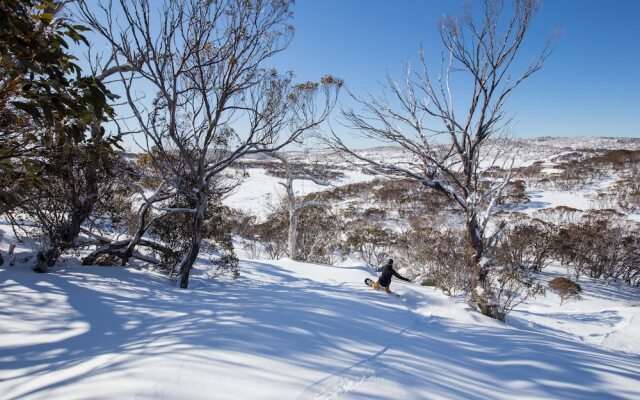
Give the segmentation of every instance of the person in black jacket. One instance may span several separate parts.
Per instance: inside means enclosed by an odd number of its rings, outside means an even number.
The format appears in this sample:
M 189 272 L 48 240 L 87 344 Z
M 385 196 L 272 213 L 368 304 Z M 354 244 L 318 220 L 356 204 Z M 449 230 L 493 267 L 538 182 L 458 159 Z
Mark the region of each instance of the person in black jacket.
M 370 286 L 378 291 L 382 286 L 386 293 L 390 293 L 389 287 L 393 276 L 401 280 L 405 281 L 410 282 L 410 280 L 400 275 L 394 270 L 393 265 L 393 259 L 390 259 L 380 268 L 381 274 L 377 282 L 375 282 Z

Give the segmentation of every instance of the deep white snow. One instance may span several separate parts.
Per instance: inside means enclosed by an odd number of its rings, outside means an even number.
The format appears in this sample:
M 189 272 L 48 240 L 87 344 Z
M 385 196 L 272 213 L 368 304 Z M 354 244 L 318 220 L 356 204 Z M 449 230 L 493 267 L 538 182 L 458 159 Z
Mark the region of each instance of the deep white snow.
M 268 175 L 264 169 L 260 168 L 248 168 L 245 171 L 249 176 L 224 199 L 224 204 L 247 213 L 251 213 L 262 219 L 271 211 L 270 207 L 278 202 L 282 197 L 286 197 L 286 192 L 283 186 L 278 183 L 285 183 L 285 179 L 278 178 Z M 310 180 L 302 179 L 295 179 L 293 182 L 293 187 L 297 196 L 302 196 L 329 189 L 332 187 L 340 186 L 348 184 L 373 180 L 375 176 L 352 170 L 344 170 L 345 178 L 339 179 L 331 182 L 329 186 L 320 185 Z
M 432 289 L 395 282 L 391 285 L 401 298 L 370 290 L 362 281 L 372 273 L 363 266 L 329 266 L 283 261 L 243 261 L 239 280 L 209 279 L 202 263 L 188 290 L 180 290 L 163 276 L 135 268 L 62 266 L 43 276 L 20 264 L 0 270 L 0 392 L 3 399 L 384 399 L 512 399 L 516 398 L 573 399 L 638 398 L 640 392 L 639 293 L 627 287 L 605 287 L 597 283 L 583 285 L 585 301 L 562 305 L 554 295 L 521 308 L 504 324 L 470 311 L 461 299 L 450 299 Z
M 10 228 L 0 222 L 0 248 L 6 260 L 0 271 L 0 399 L 496 399 L 640 399 L 640 289 L 625 285 L 580 278 L 584 301 L 563 304 L 554 293 L 527 301 L 512 312 L 504 324 L 471 311 L 462 298 L 450 299 L 434 289 L 393 281 L 392 288 L 400 297 L 373 291 L 362 282 L 374 272 L 356 263 L 334 266 L 301 263 L 288 260 L 241 260 L 241 277 L 235 281 L 225 277 L 211 278 L 206 256 L 199 260 L 188 290 L 180 289 L 163 275 L 131 267 L 81 267 L 72 257 L 44 275 L 30 271 L 35 243 L 18 243 L 15 258 L 6 256 L 10 243 L 16 243 Z M 266 194 L 276 195 L 277 180 L 253 169 L 250 177 L 226 203 L 232 206 L 262 213 Z M 525 212 L 563 204 L 582 209 L 589 208 L 589 190 L 569 194 L 535 189 Z M 526 152 L 528 158 L 548 159 L 567 149 L 567 141 L 542 138 L 535 142 L 541 152 Z M 545 281 L 568 272 L 558 265 L 545 269 L 541 276 Z M 307 193 L 320 189 L 309 182 L 300 182 L 297 191 Z M 353 171 L 342 184 L 372 177 Z M 603 142 L 593 141 L 583 145 L 597 149 Z

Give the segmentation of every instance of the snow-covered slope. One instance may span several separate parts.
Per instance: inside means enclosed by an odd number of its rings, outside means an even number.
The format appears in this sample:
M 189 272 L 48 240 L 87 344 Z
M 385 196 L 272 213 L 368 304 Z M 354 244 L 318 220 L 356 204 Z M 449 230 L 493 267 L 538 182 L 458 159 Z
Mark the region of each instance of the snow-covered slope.
M 41 276 L 18 264 L 0 271 L 0 397 L 4 399 L 229 399 L 514 399 L 518 398 L 571 399 L 637 399 L 640 395 L 640 350 L 636 344 L 628 353 L 606 348 L 568 333 L 561 326 L 576 328 L 584 337 L 610 322 L 638 328 L 637 312 L 630 314 L 629 298 L 638 299 L 638 293 L 628 288 L 611 288 L 620 294 L 607 302 L 608 311 L 594 319 L 604 286 L 585 286 L 585 302 L 572 307 L 534 304 L 517 312 L 508 326 L 470 311 L 461 300 L 449 299 L 431 289 L 394 282 L 392 286 L 400 298 L 371 290 L 361 282 L 371 272 L 360 266 L 328 266 L 282 261 L 242 261 L 242 275 L 238 280 L 208 279 L 201 262 L 188 290 L 178 289 L 163 276 L 132 268 L 108 267 L 84 267 L 65 265 Z M 589 314 L 579 312 L 581 307 L 589 308 Z
M 531 299 L 513 311 L 507 321 L 511 326 L 526 327 L 545 332 L 549 332 L 578 341 L 583 341 L 614 350 L 634 354 L 640 358 L 640 289 L 631 287 L 621 282 L 616 283 L 582 277 L 578 281 L 586 296 L 580 301 L 572 302 L 559 306 L 561 297 L 548 290 L 545 297 Z M 567 268 L 552 264 L 536 277 L 546 284 L 551 279 L 558 276 L 566 276 Z
M 260 168 L 249 168 L 244 171 L 248 177 L 224 199 L 224 204 L 247 213 L 252 213 L 262 218 L 268 214 L 270 205 L 277 203 L 281 197 L 286 197 L 286 192 L 283 186 L 278 183 L 285 183 L 285 179 L 283 179 L 268 175 L 264 169 Z M 307 179 L 296 179 L 293 184 L 295 192 L 298 196 L 302 196 L 325 190 L 333 186 L 339 186 L 354 183 L 373 180 L 374 176 L 365 174 L 358 171 L 345 169 L 345 177 L 331 182 L 331 186 L 323 186 Z
M 6 260 L 0 271 L 0 399 L 457 399 L 640 399 L 640 289 L 581 277 L 584 301 L 562 304 L 554 293 L 530 300 L 515 309 L 504 324 L 471 311 L 461 298 L 450 299 L 434 289 L 394 282 L 391 288 L 402 296 L 398 298 L 371 290 L 362 283 L 373 272 L 357 264 L 334 266 L 299 263 L 288 260 L 242 260 L 240 279 L 209 278 L 207 254 L 199 260 L 188 290 L 181 290 L 164 276 L 142 269 L 114 267 L 81 267 L 73 258 L 43 275 L 30 271 L 35 243 L 18 244 L 16 257 L 7 256 L 8 246 L 15 241 L 10 227 L 0 221 L 0 249 Z M 519 164 L 526 165 L 542 159 L 552 167 L 554 157 L 579 148 L 640 148 L 640 140 L 539 138 L 526 141 Z M 280 179 L 267 175 L 262 168 L 248 168 L 248 179 L 224 202 L 232 207 L 265 215 L 267 200 L 276 197 Z M 607 178 L 570 193 L 554 188 L 528 188 L 531 201 L 517 209 L 524 212 L 561 205 L 584 209 L 592 206 L 594 192 L 612 182 Z M 370 180 L 374 177 L 345 164 L 345 177 L 332 183 L 337 186 Z M 403 154 L 392 148 L 368 150 L 373 156 L 402 161 Z M 295 189 L 301 195 L 325 189 L 308 180 L 299 180 Z M 545 281 L 568 272 L 555 264 L 539 275 Z M 300 161 L 309 154 L 299 153 Z

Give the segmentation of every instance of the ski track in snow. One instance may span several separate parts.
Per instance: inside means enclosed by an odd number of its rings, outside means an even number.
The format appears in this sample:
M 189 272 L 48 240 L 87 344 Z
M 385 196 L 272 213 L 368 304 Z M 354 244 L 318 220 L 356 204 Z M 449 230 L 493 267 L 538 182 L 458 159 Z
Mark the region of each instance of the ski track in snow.
M 335 399 L 348 392 L 355 391 L 362 383 L 373 384 L 377 386 L 381 386 L 385 380 L 381 375 L 384 370 L 391 368 L 382 358 L 393 345 L 389 344 L 372 355 L 364 358 L 359 362 L 332 374 L 308 387 L 297 399 L 300 400 L 328 400 Z M 404 335 L 410 328 L 414 326 L 417 320 L 414 320 L 412 324 L 398 332 L 398 336 Z
M 360 361 L 346 368 L 340 370 L 315 383 L 304 390 L 297 400 L 329 400 L 336 399 L 349 392 L 355 391 L 358 387 L 364 383 L 382 388 L 387 380 L 383 376 L 385 371 L 393 368 L 397 364 L 387 360 L 384 357 L 393 346 L 392 342 L 387 345 L 372 355 L 365 357 Z M 418 294 L 412 291 L 408 291 L 398 297 L 398 300 L 403 302 L 408 311 L 415 311 L 416 302 Z M 422 317 L 416 315 L 413 321 L 406 327 L 398 331 L 397 337 L 406 336 L 417 324 Z
M 385 357 L 389 350 L 393 348 L 393 344 L 389 343 L 372 355 L 364 357 L 361 361 L 333 373 L 306 388 L 295 400 L 330 400 L 339 398 L 343 395 L 356 390 L 364 383 L 381 389 L 391 383 L 384 377 L 385 373 L 394 370 L 398 363 Z M 417 309 L 420 300 L 425 300 L 421 294 L 412 289 L 403 293 L 396 298 L 389 296 L 390 298 L 401 302 L 404 307 L 410 312 L 417 313 L 411 323 L 398 331 L 395 337 L 399 338 L 408 335 L 421 321 L 431 316 L 431 312 L 424 309 Z M 415 286 L 412 284 L 403 284 L 403 286 Z M 398 282 L 395 282 L 396 287 Z

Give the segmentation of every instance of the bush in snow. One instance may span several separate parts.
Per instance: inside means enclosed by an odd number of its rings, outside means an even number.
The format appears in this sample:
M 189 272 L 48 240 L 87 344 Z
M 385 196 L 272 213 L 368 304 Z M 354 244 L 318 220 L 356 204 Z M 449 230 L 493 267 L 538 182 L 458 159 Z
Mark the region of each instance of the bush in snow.
M 469 255 L 469 245 L 466 239 L 459 230 L 455 234 L 451 230 L 444 233 L 438 237 L 432 249 L 432 261 L 430 271 L 427 275 L 434 278 L 438 282 L 436 286 L 449 296 L 454 296 L 462 292 L 467 293 L 471 285 L 471 273 L 472 267 Z
M 268 214 L 263 220 L 256 216 L 235 211 L 233 217 L 234 221 L 233 228 L 234 233 L 242 238 L 242 247 L 249 257 L 258 258 L 265 256 L 270 259 L 278 259 L 284 257 L 287 251 L 288 241 L 287 233 L 288 225 L 287 215 L 288 211 L 287 206 L 283 198 L 278 201 L 267 201 L 266 207 Z
M 313 179 L 321 181 L 327 181 L 344 178 L 345 176 L 344 172 L 338 167 L 317 162 L 312 163 L 291 161 L 290 164 L 291 173 L 293 174 L 295 179 Z M 245 168 L 263 168 L 268 175 L 280 178 L 286 178 L 287 175 L 278 162 L 268 161 L 261 162 L 243 162 Z
M 549 180 L 558 188 L 564 190 L 570 190 L 579 188 L 588 183 L 592 182 L 600 177 L 599 171 L 586 161 L 572 160 L 558 165 L 556 168 L 560 170 L 560 173 L 549 176 Z
M 469 291 L 470 285 L 471 263 L 469 245 L 462 230 L 448 229 L 440 231 L 432 227 L 415 225 L 408 231 L 402 234 L 399 239 L 396 253 L 400 255 L 401 262 L 405 262 L 408 266 L 413 275 L 419 276 L 422 281 L 436 287 L 449 296 L 454 296 L 460 293 L 465 293 Z
M 612 170 L 618 172 L 626 170 L 640 164 L 640 150 L 635 150 L 618 149 L 614 150 L 606 150 L 587 160 L 592 165 L 601 170 L 608 172 Z
M 518 216 L 503 232 L 501 239 L 494 251 L 495 262 L 500 265 L 510 265 L 538 272 L 547 265 L 550 261 L 553 228 L 551 225 L 536 219 L 532 219 L 525 216 Z
M 342 230 L 341 218 L 328 208 L 319 206 L 311 206 L 302 210 L 299 217 L 298 226 L 298 236 L 297 240 L 298 252 L 298 259 L 304 261 L 319 263 L 334 264 L 340 257 L 340 242 Z
M 215 269 L 211 277 L 215 277 L 222 274 L 229 274 L 233 279 L 237 279 L 240 275 L 239 268 L 239 261 L 234 252 L 224 254 L 220 257 L 211 261 Z
M 261 257 L 263 251 L 262 247 L 258 242 L 259 239 L 256 228 L 257 222 L 257 216 L 248 214 L 238 210 L 230 209 L 229 212 L 229 218 L 235 222 L 231 224 L 232 234 L 240 237 L 240 245 L 249 258 L 257 259 Z
M 248 237 L 247 246 L 252 249 L 254 253 L 260 254 L 261 250 L 265 252 L 267 257 L 271 259 L 278 259 L 282 257 L 286 254 L 287 246 L 287 232 L 288 224 L 285 211 L 270 214 L 265 221 L 251 226 L 247 229 Z
M 312 205 L 300 210 L 297 217 L 297 233 L 296 244 L 297 260 L 321 263 L 334 263 L 340 256 L 340 237 L 342 230 L 340 218 L 331 211 L 328 207 Z M 270 212 L 264 221 L 258 223 L 255 217 L 243 219 L 245 226 L 238 232 L 244 239 L 244 249 L 250 254 L 258 255 L 263 252 L 271 259 L 281 258 L 288 254 L 289 206 L 286 197 L 267 205 Z
M 491 311 L 492 316 L 499 320 L 504 321 L 507 315 L 517 306 L 527 299 L 539 295 L 544 295 L 544 288 L 536 279 L 535 273 L 541 270 L 548 262 L 551 249 L 551 243 L 548 225 L 541 221 L 518 215 L 514 220 L 512 224 L 502 232 L 498 243 L 488 254 L 488 261 L 493 265 L 487 277 L 488 285 L 484 288 L 485 292 L 477 299 L 476 304 L 481 310 Z
M 235 222 L 231 210 L 221 204 L 219 199 L 215 199 L 209 210 L 210 214 L 206 215 L 206 219 L 203 226 L 203 237 L 214 245 L 214 250 L 219 253 L 219 257 L 211 262 L 217 269 L 218 274 L 222 273 L 231 275 L 234 280 L 240 276 L 239 267 L 239 262 L 234 249 L 232 238 L 232 227 Z
M 483 296 L 478 306 L 493 310 L 493 317 L 501 321 L 505 321 L 506 316 L 517 306 L 527 299 L 539 295 L 545 295 L 544 287 L 537 281 L 531 271 L 515 265 L 504 265 L 491 268 L 487 279 L 490 284 L 486 290 L 490 292 Z
M 601 210 L 605 210 L 612 209 L 610 210 L 618 209 L 618 200 L 616 194 L 612 189 L 608 189 L 598 191 L 595 195 L 589 196 L 593 198 L 591 208 Z
M 160 256 L 161 266 L 171 274 L 174 268 L 180 261 L 188 249 L 191 236 L 191 219 L 188 213 L 174 213 L 167 215 L 163 218 L 157 221 L 151 226 L 150 233 L 158 238 L 164 243 L 167 248 Z M 185 199 L 177 199 L 166 206 L 173 208 L 182 207 L 190 207 Z
M 538 210 L 534 213 L 535 218 L 552 225 L 559 229 L 561 229 L 576 222 L 581 214 L 581 210 L 566 206 L 556 206 L 558 207 Z
M 28 217 L 31 226 L 35 226 L 42 245 L 37 254 L 36 272 L 44 272 L 55 263 L 63 252 L 77 248 L 81 243 L 80 235 L 84 224 L 94 217 L 98 202 L 109 197 L 113 180 L 113 170 L 117 157 L 109 150 L 98 145 L 78 145 L 71 150 L 62 145 L 47 149 L 50 159 L 40 172 L 41 183 L 30 188 L 18 209 L 22 213 Z
M 95 213 L 98 217 L 93 220 L 93 225 L 98 232 L 106 229 L 119 234 L 124 233 L 132 236 L 137 228 L 139 216 L 135 206 L 139 201 L 140 197 L 136 195 L 135 189 L 140 180 L 138 172 L 133 169 L 136 163 L 131 163 L 123 157 L 119 157 L 114 166 L 114 172 L 115 174 L 109 182 L 108 191 L 105 187 L 105 194 L 99 198 L 95 208 Z
M 565 228 L 560 230 L 555 238 L 554 250 L 565 263 L 573 267 L 576 278 L 583 274 L 592 278 L 601 279 L 624 280 L 628 284 L 640 285 L 640 232 L 637 224 L 632 224 L 621 218 L 619 213 L 612 210 L 592 210 L 584 215 L 579 223 L 569 225 Z
M 563 277 L 556 277 L 550 281 L 548 285 L 550 289 L 555 293 L 559 295 L 561 299 L 560 306 L 566 301 L 577 300 L 582 300 L 580 294 L 582 290 L 580 285 L 567 278 Z
M 530 165 L 525 167 L 521 167 L 516 169 L 518 175 L 524 182 L 526 187 L 538 187 L 542 176 L 541 171 L 543 168 L 543 161 L 538 161 Z
M 175 268 L 180 262 L 188 250 L 192 239 L 192 219 L 190 213 L 171 213 L 156 221 L 150 229 L 150 233 L 158 237 L 166 247 L 161 254 L 162 267 L 171 275 L 175 272 Z M 205 209 L 205 221 L 203 226 L 202 237 L 214 246 L 213 250 L 220 252 L 221 257 L 213 263 L 219 267 L 230 272 L 235 277 L 239 276 L 237 258 L 234 252 L 231 235 L 231 221 L 224 215 L 229 211 L 221 205 L 220 198 L 212 196 L 208 200 Z M 188 208 L 193 206 L 188 199 L 182 196 L 176 196 L 167 207 L 174 208 Z
M 640 210 L 640 165 L 636 164 L 625 172 L 619 181 L 614 186 L 612 190 L 617 201 L 619 207 L 626 212 L 631 213 Z
M 573 159 L 561 163 L 556 166 L 561 172 L 547 178 L 551 181 L 558 187 L 562 189 L 567 190 L 580 187 L 600 179 L 612 173 L 619 173 L 634 167 L 640 162 L 640 151 L 634 150 L 597 150 L 588 158 L 579 160 Z
M 504 204 L 515 205 L 519 204 L 528 203 L 530 200 L 526 193 L 526 184 L 524 180 L 515 180 L 509 182 L 506 187 L 501 197 L 498 198 L 496 204 Z
M 362 260 L 369 266 L 375 268 L 379 266 L 393 251 L 397 239 L 397 235 L 389 229 L 383 227 L 379 221 L 371 221 L 366 218 L 358 219 L 347 225 L 346 230 L 346 240 L 344 244 L 344 249 L 348 252 L 356 252 Z

